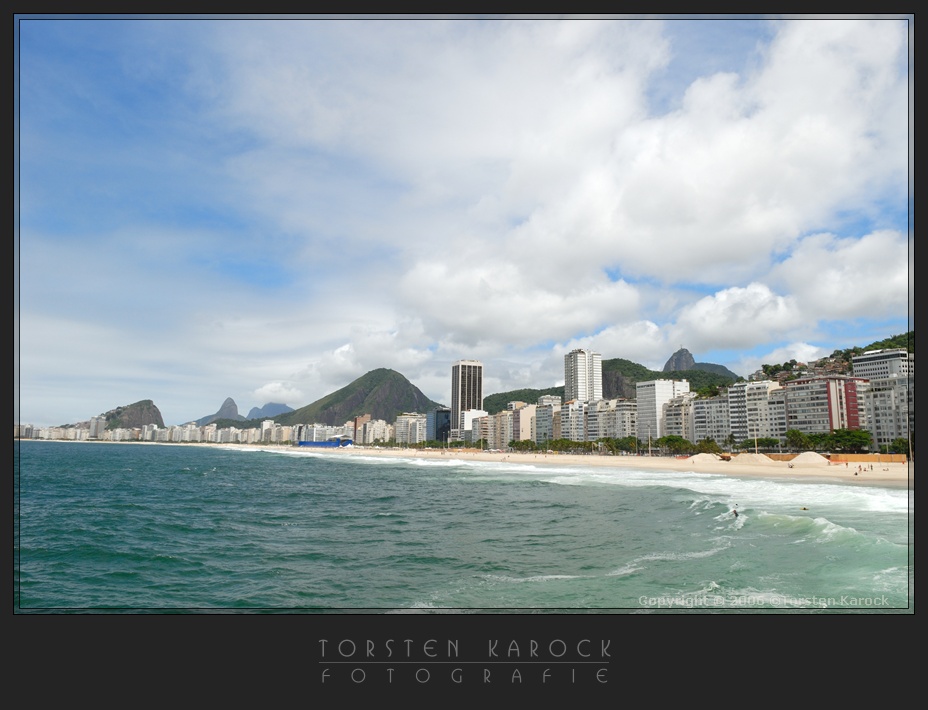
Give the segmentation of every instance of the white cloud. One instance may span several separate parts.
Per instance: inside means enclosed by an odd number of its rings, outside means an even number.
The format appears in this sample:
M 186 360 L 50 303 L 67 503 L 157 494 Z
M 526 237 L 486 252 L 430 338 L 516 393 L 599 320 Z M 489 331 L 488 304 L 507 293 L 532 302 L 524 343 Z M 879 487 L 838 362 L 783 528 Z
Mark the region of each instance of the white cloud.
M 252 394 L 255 400 L 262 403 L 260 406 L 271 402 L 285 404 L 295 409 L 304 406 L 308 404 L 303 393 L 298 389 L 284 382 L 271 382 L 255 390 Z
M 787 259 L 772 270 L 771 278 L 789 290 L 807 318 L 838 319 L 867 317 L 880 318 L 906 312 L 909 305 L 909 251 L 906 237 L 902 232 L 883 230 L 857 238 L 839 238 L 832 234 L 816 234 L 803 239 Z
M 801 312 L 793 297 L 777 295 L 763 284 L 753 283 L 744 288 L 738 287 L 725 289 L 683 308 L 674 326 L 670 330 L 674 341 L 686 343 L 689 350 L 696 352 L 718 348 L 727 349 L 750 349 L 761 343 L 779 339 L 802 322 L 800 316 Z

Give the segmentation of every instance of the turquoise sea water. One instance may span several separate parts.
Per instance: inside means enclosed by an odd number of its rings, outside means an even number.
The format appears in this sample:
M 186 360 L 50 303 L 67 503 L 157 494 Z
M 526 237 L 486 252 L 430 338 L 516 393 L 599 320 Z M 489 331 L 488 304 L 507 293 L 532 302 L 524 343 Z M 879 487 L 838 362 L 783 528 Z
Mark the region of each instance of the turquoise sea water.
M 732 478 L 718 475 L 602 468 L 535 466 L 455 460 L 389 459 L 288 450 L 222 449 L 217 447 L 41 442 L 15 443 L 15 608 L 22 611 L 136 609 L 402 610 L 407 612 L 454 609 L 713 610 L 825 610 L 912 611 L 912 494 L 907 490 L 834 483 Z

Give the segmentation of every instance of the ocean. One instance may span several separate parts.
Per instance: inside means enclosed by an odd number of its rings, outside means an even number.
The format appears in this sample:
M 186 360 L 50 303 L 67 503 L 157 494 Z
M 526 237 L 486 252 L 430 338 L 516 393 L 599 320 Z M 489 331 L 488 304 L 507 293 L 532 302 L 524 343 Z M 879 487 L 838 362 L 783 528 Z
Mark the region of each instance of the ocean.
M 913 612 L 913 491 L 819 481 L 768 480 L 682 472 L 407 458 L 389 459 L 284 449 L 28 441 L 14 443 L 14 607 L 16 612 L 88 612 L 197 610 L 422 613 L 495 611 L 655 613 L 666 612 Z

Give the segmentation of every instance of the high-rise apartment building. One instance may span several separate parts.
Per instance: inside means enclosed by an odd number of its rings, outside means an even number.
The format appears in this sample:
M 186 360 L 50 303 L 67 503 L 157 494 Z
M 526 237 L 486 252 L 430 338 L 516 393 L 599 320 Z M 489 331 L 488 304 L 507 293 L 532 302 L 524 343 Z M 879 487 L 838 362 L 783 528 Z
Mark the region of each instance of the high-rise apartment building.
M 852 358 L 852 367 L 854 377 L 870 379 L 879 379 L 894 376 L 914 376 L 914 353 L 908 353 L 906 349 L 881 349 L 866 352 Z
M 468 410 L 483 410 L 483 364 L 476 360 L 461 360 L 454 363 L 452 367 L 451 420 L 452 438 L 458 441 L 463 428 L 462 413 Z M 457 431 L 459 436 L 454 436 Z
M 601 354 L 589 350 L 575 349 L 566 355 L 564 360 L 565 384 L 565 402 L 575 401 L 584 402 L 590 402 L 602 399 L 602 375 Z
M 690 391 L 689 381 L 684 380 L 655 380 L 636 383 L 637 415 L 637 438 L 642 441 L 663 436 L 663 405 L 675 397 Z
M 729 411 L 729 421 L 730 431 L 735 443 L 739 443 L 756 438 L 781 437 L 786 433 L 782 428 L 782 403 L 779 408 L 771 405 L 771 395 L 781 387 L 778 383 L 770 380 L 759 380 L 761 381 L 738 382 L 731 385 L 727 392 Z
M 841 376 L 824 376 L 803 378 L 786 382 L 784 386 L 786 393 L 786 430 L 795 429 L 807 434 L 816 433 L 828 434 L 837 429 L 861 429 L 861 420 L 866 420 L 862 398 L 858 398 L 858 387 L 862 393 L 869 388 L 869 383 L 861 378 Z

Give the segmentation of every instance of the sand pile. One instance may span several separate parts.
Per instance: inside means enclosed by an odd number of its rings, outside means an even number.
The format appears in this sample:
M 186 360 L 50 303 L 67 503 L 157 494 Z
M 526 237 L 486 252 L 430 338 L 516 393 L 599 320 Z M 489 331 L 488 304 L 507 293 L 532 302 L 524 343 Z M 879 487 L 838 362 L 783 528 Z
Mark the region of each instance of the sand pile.
M 720 457 L 714 454 L 706 453 L 699 453 L 688 458 L 687 461 L 695 463 L 715 463 L 720 461 Z
M 828 465 L 829 463 L 828 459 L 818 453 L 810 451 L 806 451 L 793 458 L 791 463 L 805 465 Z
M 765 455 L 761 454 L 746 453 L 742 453 L 733 458 L 733 462 L 741 464 L 758 464 L 769 465 L 777 463 Z

